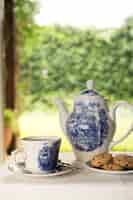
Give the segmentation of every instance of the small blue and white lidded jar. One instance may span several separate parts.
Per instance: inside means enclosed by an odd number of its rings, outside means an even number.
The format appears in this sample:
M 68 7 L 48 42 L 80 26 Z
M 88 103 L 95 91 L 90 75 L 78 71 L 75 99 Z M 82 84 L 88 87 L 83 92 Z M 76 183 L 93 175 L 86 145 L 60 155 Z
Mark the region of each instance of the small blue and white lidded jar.
M 69 114 L 64 104 L 60 98 L 56 99 L 56 103 L 59 108 L 60 117 L 61 125 L 69 140 L 72 145 L 77 160 L 85 162 L 91 159 L 95 155 L 106 151 L 114 145 L 124 140 L 127 135 L 131 132 L 131 127 L 122 138 L 115 142 L 111 142 L 114 135 L 115 130 L 116 112 L 117 108 L 122 105 L 127 106 L 133 110 L 133 106 L 128 104 L 127 102 L 120 102 L 115 104 L 111 113 L 109 111 L 106 100 L 95 90 L 94 85 L 94 81 L 90 80 L 87 83 L 87 90 L 82 91 L 79 96 L 75 97 L 74 105 L 72 113 Z

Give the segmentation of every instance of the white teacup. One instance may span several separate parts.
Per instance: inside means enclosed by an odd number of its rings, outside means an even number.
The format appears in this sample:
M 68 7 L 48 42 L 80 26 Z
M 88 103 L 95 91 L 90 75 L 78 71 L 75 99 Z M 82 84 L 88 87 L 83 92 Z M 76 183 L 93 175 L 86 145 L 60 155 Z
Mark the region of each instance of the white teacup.
M 21 140 L 21 144 L 22 148 L 12 152 L 12 157 L 11 159 L 15 166 L 23 162 L 25 166 L 25 169 L 33 173 L 48 172 L 55 170 L 57 165 L 58 160 L 58 156 L 61 142 L 61 140 L 59 137 L 53 136 L 49 136 L 51 137 L 28 137 L 24 138 Z

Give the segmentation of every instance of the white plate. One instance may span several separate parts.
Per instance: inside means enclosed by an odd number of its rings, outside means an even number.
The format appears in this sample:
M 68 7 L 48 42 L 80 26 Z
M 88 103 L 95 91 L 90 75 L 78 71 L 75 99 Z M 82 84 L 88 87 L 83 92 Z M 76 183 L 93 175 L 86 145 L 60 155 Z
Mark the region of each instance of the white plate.
M 56 171 L 47 173 L 33 173 L 29 171 L 27 171 L 24 167 L 20 166 L 22 167 L 17 167 L 11 164 L 8 165 L 8 167 L 9 171 L 13 173 L 15 175 L 21 175 L 25 177 L 37 178 L 50 177 L 59 176 L 67 174 L 72 172 L 75 168 L 70 164 L 66 163 L 62 163 L 61 169 L 60 170 L 56 169 Z
M 86 164 L 86 168 L 95 172 L 107 174 L 111 174 L 118 175 L 116 174 L 120 175 L 123 174 L 121 175 L 128 174 L 133 174 L 133 170 L 129 170 L 119 171 L 121 170 L 117 171 L 119 170 L 116 171 L 112 170 L 108 170 L 100 169 L 92 167 L 90 163 L 88 161 Z

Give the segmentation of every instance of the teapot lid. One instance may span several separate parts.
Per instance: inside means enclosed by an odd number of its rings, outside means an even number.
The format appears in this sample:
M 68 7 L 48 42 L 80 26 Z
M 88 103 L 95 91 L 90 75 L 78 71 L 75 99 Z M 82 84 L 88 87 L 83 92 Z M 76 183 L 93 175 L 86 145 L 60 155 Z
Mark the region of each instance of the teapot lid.
M 96 92 L 95 88 L 95 84 L 93 80 L 89 80 L 86 82 L 87 90 L 81 91 L 80 95 L 81 93 L 81 95 L 88 94 L 89 96 L 100 95 Z

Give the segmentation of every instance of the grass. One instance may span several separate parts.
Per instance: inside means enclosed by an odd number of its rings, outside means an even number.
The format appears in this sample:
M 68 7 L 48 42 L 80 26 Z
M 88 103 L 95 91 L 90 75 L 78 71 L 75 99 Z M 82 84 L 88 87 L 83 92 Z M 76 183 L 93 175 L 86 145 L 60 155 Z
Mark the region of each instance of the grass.
M 54 111 L 52 112 L 43 112 L 35 111 L 33 112 L 25 113 L 20 117 L 19 121 L 19 125 L 20 129 L 21 137 L 30 136 L 43 136 L 56 135 L 61 137 L 62 139 L 61 151 L 65 152 L 67 151 L 71 151 L 71 146 L 69 143 L 69 142 L 64 135 L 60 127 L 58 113 Z M 114 139 L 115 140 L 121 137 L 130 125 L 133 120 L 133 113 L 131 113 L 131 111 L 123 109 L 120 109 L 117 115 L 117 128 Z M 133 151 L 133 134 L 131 134 L 128 138 L 118 145 L 113 148 L 114 151 Z

